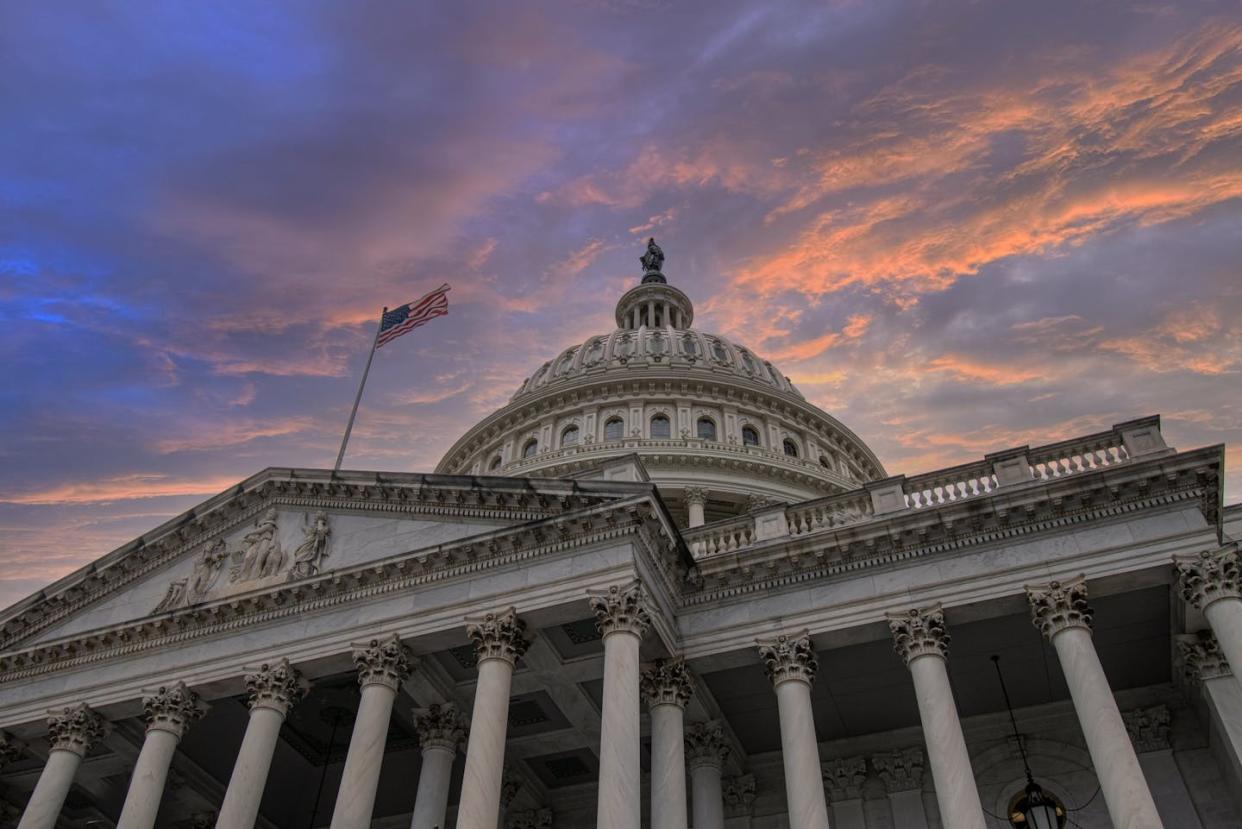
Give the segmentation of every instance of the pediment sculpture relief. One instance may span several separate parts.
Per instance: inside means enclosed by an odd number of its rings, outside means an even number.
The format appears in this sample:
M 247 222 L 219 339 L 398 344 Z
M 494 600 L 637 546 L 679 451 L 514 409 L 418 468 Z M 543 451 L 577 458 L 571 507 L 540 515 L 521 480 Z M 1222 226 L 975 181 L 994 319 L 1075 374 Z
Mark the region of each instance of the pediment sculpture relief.
M 171 581 L 165 596 L 152 612 L 158 613 L 190 606 L 250 587 L 308 578 L 321 572 L 323 560 L 327 557 L 331 531 L 327 512 L 316 511 L 309 526 L 303 529 L 303 540 L 290 555 L 281 548 L 277 510 L 271 507 L 259 519 L 255 528 L 242 536 L 240 549 L 229 549 L 225 540 L 221 539 L 205 544 L 199 552 L 190 577 Z M 222 581 L 220 576 L 227 568 L 228 578 Z

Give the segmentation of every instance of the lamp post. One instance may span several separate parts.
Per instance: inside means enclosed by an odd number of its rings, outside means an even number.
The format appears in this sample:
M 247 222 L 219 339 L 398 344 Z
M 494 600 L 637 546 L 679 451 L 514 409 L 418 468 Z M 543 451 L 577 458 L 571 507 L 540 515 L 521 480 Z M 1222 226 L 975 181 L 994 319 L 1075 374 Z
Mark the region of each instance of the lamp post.
M 999 664 L 1000 658 L 998 654 L 991 657 L 994 664 L 1024 768 L 1027 784 L 1025 788 L 1025 797 L 1016 805 L 1014 810 L 1021 814 L 1028 829 L 1059 829 L 1063 824 L 1064 814 L 1055 802 L 1044 794 L 1043 790 L 1033 778 L 1022 738 L 1018 730 L 1011 703 Z

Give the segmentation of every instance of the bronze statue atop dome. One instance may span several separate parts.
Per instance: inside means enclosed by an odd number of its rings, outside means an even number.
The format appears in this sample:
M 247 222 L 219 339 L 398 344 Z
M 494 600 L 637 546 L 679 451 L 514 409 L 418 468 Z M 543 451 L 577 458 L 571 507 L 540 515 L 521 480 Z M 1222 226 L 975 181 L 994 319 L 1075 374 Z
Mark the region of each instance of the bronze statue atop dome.
M 656 243 L 653 236 L 648 239 L 646 252 L 639 258 L 644 270 L 643 282 L 666 282 L 662 272 L 662 267 L 665 257 L 663 251 Z

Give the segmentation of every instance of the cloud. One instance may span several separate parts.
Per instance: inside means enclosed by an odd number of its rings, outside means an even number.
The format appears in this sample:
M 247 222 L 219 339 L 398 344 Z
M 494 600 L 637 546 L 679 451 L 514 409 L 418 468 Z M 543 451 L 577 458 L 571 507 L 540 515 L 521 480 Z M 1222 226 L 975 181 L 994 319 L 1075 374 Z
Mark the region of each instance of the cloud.
M 85 481 L 70 481 L 46 489 L 26 491 L 11 491 L 0 493 L 0 503 L 30 505 L 96 504 L 176 496 L 210 496 L 238 483 L 239 479 L 233 476 L 222 476 L 204 479 L 177 478 L 163 473 L 135 473 Z

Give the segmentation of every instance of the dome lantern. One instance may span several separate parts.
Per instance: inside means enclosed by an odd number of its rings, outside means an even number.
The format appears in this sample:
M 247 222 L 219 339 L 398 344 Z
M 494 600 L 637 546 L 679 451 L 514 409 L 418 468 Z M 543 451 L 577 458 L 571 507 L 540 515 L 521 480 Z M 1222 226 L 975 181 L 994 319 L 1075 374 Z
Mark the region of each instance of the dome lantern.
M 639 258 L 644 270 L 641 283 L 628 291 L 620 299 L 616 308 L 615 317 L 618 328 L 622 330 L 657 329 L 689 330 L 693 321 L 693 304 L 683 292 L 668 284 L 662 269 L 664 258 L 663 250 L 650 237 L 646 253 Z

